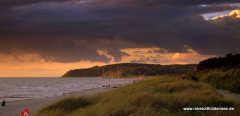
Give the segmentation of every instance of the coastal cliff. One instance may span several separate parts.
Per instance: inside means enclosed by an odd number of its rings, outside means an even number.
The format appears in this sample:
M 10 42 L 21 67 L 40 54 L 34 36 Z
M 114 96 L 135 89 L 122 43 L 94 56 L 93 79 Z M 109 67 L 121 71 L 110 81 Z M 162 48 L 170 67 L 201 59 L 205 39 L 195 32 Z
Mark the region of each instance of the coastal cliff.
M 166 65 L 152 64 L 148 64 L 130 63 L 123 63 L 119 64 L 115 64 L 102 66 L 95 66 L 90 68 L 84 69 L 78 69 L 70 70 L 63 75 L 62 77 L 99 77 L 103 76 L 103 68 L 105 71 L 105 76 L 108 77 L 109 77 L 111 72 L 111 78 L 116 78 L 118 75 L 117 70 L 118 72 L 118 65 L 119 67 L 119 73 L 121 77 L 131 76 L 138 75 L 144 75 L 153 76 L 167 74 L 183 73 L 191 71 L 193 71 L 194 67 L 198 64 L 179 65 L 178 64 L 172 65 Z

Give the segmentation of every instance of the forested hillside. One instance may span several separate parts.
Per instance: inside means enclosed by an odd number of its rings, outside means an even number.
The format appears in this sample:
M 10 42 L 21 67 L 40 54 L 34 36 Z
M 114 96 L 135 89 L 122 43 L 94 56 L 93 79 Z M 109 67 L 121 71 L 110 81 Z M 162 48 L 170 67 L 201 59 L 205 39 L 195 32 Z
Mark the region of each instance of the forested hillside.
M 209 58 L 200 62 L 197 67 L 198 70 L 211 69 L 217 68 L 221 68 L 225 70 L 233 68 L 240 68 L 240 54 L 236 54 L 234 55 L 230 53 L 231 54 L 228 54 L 224 57 L 217 57 Z
M 147 64 L 129 63 L 124 63 L 120 64 L 115 64 L 103 66 L 95 66 L 91 68 L 85 69 L 77 69 L 68 71 L 67 73 L 62 76 L 63 77 L 96 77 L 103 76 L 103 68 L 105 72 L 105 76 L 110 76 L 110 71 L 112 76 L 113 77 L 117 77 L 118 73 L 117 72 L 119 66 L 119 73 L 121 77 L 139 75 L 145 75 L 152 76 L 166 74 L 182 73 L 190 71 L 193 71 L 196 64 L 180 65 L 171 65 Z

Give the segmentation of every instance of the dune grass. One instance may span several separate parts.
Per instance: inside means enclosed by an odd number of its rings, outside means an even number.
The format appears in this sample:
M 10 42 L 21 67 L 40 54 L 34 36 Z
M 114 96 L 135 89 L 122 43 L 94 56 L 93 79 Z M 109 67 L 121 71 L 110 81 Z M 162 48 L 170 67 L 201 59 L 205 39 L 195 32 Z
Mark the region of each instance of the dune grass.
M 234 99 L 230 98 L 225 98 L 217 92 L 215 88 L 205 83 L 195 83 L 187 80 L 183 80 L 178 78 L 174 78 L 161 76 L 144 81 L 111 90 L 94 95 L 86 97 L 73 98 L 75 97 L 65 99 L 45 107 L 38 112 L 35 116 L 101 116 L 147 116 L 170 115 L 177 115 L 184 116 L 201 115 L 199 116 L 212 115 L 217 116 L 236 115 L 240 114 L 240 103 Z M 236 109 L 232 111 L 184 111 L 182 107 L 233 107 Z
M 191 76 L 194 75 L 198 78 L 199 81 L 204 82 L 210 84 L 215 87 L 215 88 L 220 89 L 228 90 L 233 93 L 240 93 L 240 69 L 232 69 L 224 71 L 225 70 L 219 69 L 211 69 L 213 70 L 209 70 L 203 71 L 193 72 L 185 74 L 186 78 L 187 79 L 191 80 Z

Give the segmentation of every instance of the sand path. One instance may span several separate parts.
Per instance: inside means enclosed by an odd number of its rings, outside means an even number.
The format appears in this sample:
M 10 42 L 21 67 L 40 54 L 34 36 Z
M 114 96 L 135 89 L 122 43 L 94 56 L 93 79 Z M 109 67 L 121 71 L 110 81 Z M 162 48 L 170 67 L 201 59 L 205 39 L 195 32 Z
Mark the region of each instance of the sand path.
M 235 98 L 239 100 L 240 100 L 240 94 L 232 93 L 228 92 L 230 91 L 219 89 L 216 90 L 223 95 L 225 97 L 229 97 L 230 96 Z
M 29 111 L 29 115 L 32 116 L 39 110 L 45 106 L 55 102 L 61 99 L 66 98 L 72 96 L 84 96 L 96 94 L 101 92 L 111 90 L 107 88 L 98 88 L 96 89 L 88 90 L 84 91 L 76 92 L 69 94 L 68 94 L 61 96 L 54 97 L 48 98 L 38 99 L 30 100 L 26 100 L 11 102 L 6 102 L 6 106 L 4 107 L 0 106 L 0 116 L 20 116 L 20 115 L 23 110 L 28 109 Z

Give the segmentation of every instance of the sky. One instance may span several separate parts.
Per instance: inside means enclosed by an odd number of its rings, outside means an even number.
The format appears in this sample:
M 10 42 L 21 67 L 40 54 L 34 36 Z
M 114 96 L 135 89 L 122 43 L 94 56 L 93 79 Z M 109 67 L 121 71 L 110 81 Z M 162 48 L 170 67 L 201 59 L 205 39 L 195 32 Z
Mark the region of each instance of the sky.
M 142 63 L 168 65 L 171 64 L 197 64 L 201 61 L 208 58 L 224 56 L 229 53 L 239 53 L 240 47 L 240 11 L 240 0 L 0 0 L 0 77 L 57 77 L 61 76 L 69 70 L 92 67 L 97 65 L 100 66 L 118 63 Z

